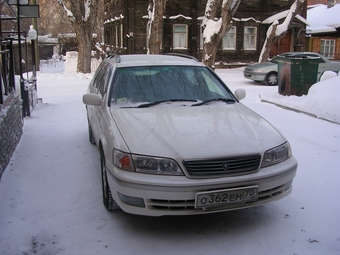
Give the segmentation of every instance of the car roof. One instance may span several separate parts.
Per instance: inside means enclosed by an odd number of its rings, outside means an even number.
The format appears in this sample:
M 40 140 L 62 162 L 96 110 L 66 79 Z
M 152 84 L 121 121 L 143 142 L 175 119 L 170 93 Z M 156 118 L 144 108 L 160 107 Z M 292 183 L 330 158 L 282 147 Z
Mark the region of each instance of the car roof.
M 300 56 L 307 56 L 312 57 L 310 56 L 317 57 L 321 57 L 320 54 L 313 52 L 286 52 L 278 55 L 281 56 L 289 56 L 293 57 Z
M 115 62 L 118 68 L 123 67 L 147 66 L 173 65 L 179 66 L 177 65 L 186 66 L 206 66 L 200 62 L 196 59 L 190 56 L 186 55 L 167 55 L 145 54 L 132 54 L 130 55 L 118 55 L 110 56 L 104 61 Z

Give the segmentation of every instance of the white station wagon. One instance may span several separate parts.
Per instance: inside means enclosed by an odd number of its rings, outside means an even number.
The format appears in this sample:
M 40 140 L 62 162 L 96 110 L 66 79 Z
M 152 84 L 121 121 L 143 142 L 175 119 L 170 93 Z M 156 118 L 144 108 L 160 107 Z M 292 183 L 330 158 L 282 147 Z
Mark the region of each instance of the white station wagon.
M 236 90 L 234 95 L 214 72 L 200 62 L 187 56 L 161 55 L 115 55 L 105 59 L 98 68 L 83 99 L 87 110 L 89 137 L 90 142 L 97 145 L 100 155 L 103 196 L 103 203 L 108 210 L 115 210 L 120 208 L 127 213 L 152 216 L 201 214 L 246 208 L 259 205 L 285 197 L 291 192 L 293 179 L 297 170 L 297 161 L 292 155 L 290 145 L 283 135 L 265 120 L 239 102 L 245 95 L 245 91 L 241 89 Z

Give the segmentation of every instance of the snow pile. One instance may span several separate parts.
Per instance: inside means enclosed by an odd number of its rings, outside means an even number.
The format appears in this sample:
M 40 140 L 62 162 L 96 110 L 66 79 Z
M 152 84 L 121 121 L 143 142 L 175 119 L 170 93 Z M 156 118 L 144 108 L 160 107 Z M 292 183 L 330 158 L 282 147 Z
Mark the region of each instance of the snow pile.
M 339 74 L 336 73 L 332 71 L 325 71 L 323 75 L 320 77 L 320 81 L 325 81 L 325 80 L 333 78 L 337 76 L 338 75 L 340 75 L 340 71 Z
M 70 52 L 66 52 L 66 56 L 65 69 L 66 72 L 76 72 L 77 70 L 77 66 L 78 52 L 74 51 Z
M 70 73 L 78 72 L 77 71 L 77 66 L 78 56 L 78 52 L 74 51 L 69 51 L 71 52 L 66 52 L 65 63 L 65 72 Z M 93 57 L 91 59 L 91 70 L 93 74 L 98 67 L 101 62 L 101 59 L 97 59 Z
M 303 112 L 313 115 L 318 118 L 324 119 L 330 121 L 335 122 L 340 124 L 340 76 L 336 76 L 336 74 L 332 72 L 327 72 L 327 75 L 324 76 L 324 80 L 313 85 L 309 90 L 307 95 L 299 97 L 297 96 L 284 96 L 279 94 L 278 92 L 276 93 L 261 95 L 261 99 L 263 100 Z

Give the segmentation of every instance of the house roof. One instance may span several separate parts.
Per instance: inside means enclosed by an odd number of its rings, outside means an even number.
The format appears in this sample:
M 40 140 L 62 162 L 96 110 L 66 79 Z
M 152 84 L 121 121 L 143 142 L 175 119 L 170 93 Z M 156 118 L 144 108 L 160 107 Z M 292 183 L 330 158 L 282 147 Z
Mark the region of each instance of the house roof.
M 275 20 L 279 20 L 284 18 L 288 15 L 289 11 L 290 10 L 286 10 L 281 12 L 280 12 L 273 15 L 262 21 L 262 24 L 270 24 L 274 22 Z M 297 13 L 296 18 L 307 25 L 309 25 L 308 21 L 298 14 Z
M 327 9 L 327 5 L 318 5 L 313 8 L 308 9 L 307 14 L 307 20 L 309 24 L 309 26 L 307 26 L 307 34 L 329 33 L 336 32 L 336 28 L 340 28 L 340 4 L 336 4 L 332 7 Z

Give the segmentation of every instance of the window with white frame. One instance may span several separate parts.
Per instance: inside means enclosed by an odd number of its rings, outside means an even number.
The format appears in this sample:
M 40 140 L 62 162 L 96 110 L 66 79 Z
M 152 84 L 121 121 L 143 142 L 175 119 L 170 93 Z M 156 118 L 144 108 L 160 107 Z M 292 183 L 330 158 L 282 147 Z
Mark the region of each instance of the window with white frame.
M 173 48 L 176 49 L 187 49 L 188 33 L 188 26 L 184 24 L 175 24 L 173 27 Z
M 115 45 L 113 46 L 118 47 L 119 45 L 118 30 L 118 24 L 115 24 Z
M 146 29 L 146 48 L 149 49 L 149 39 L 148 41 L 150 30 L 150 22 L 147 22 Z
M 204 29 L 202 25 L 200 27 L 200 49 L 203 49 L 203 44 L 205 43 L 203 41 Z
M 232 26 L 223 38 L 222 41 L 222 49 L 225 50 L 235 50 L 236 48 L 236 27 L 234 26 Z
M 325 39 L 321 39 L 320 52 L 320 54 L 329 59 L 334 59 L 335 47 L 335 40 Z
M 244 50 L 256 50 L 257 31 L 257 27 L 249 26 L 245 26 L 244 29 L 244 44 L 243 46 Z

